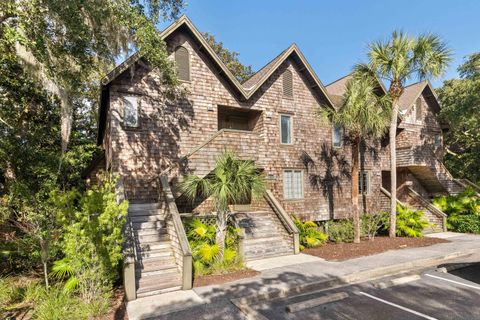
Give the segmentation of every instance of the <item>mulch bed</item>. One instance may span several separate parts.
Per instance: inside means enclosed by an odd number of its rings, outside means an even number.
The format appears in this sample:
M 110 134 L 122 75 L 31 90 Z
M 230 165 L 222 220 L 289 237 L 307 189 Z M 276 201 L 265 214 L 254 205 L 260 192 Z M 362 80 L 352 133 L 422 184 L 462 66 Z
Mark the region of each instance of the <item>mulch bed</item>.
M 308 254 L 322 258 L 329 261 L 342 261 L 354 258 L 371 255 L 391 250 L 429 246 L 440 243 L 445 243 L 450 241 L 444 239 L 427 237 L 419 238 L 398 237 L 394 238 L 384 237 L 375 237 L 374 241 L 363 238 L 359 244 L 351 243 L 327 243 L 318 248 L 306 248 L 302 253 Z
M 193 287 L 199 287 L 209 285 L 220 284 L 237 280 L 247 278 L 253 277 L 259 274 L 260 272 L 248 268 L 246 269 L 238 270 L 223 274 L 219 274 L 200 276 L 195 277 L 193 283 Z
M 113 295 L 111 299 L 110 309 L 108 313 L 102 316 L 94 318 L 97 320 L 128 320 L 128 316 L 126 310 L 126 305 L 124 295 L 124 291 L 122 287 L 118 287 L 114 289 Z

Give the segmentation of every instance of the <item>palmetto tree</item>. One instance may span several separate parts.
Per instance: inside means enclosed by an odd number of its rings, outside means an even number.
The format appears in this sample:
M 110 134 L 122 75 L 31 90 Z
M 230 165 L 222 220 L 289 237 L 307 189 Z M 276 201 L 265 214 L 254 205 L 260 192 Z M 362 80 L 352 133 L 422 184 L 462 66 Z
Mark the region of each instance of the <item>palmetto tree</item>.
M 346 130 L 346 134 L 351 144 L 351 155 L 352 159 L 351 170 L 351 189 L 352 211 L 354 230 L 354 243 L 360 242 L 359 193 L 359 168 L 360 146 L 361 141 L 365 139 L 379 139 L 386 133 L 390 118 L 390 106 L 387 96 L 380 97 L 375 92 L 379 84 L 374 77 L 365 77 L 359 74 L 354 74 L 352 78 L 347 82 L 346 89 L 341 103 L 338 109 L 334 110 L 328 108 L 322 109 L 321 114 L 323 118 L 327 117 L 332 123 L 342 126 Z
M 390 237 L 395 237 L 396 231 L 396 143 L 395 139 L 397 127 L 398 107 L 398 101 L 403 92 L 406 82 L 414 78 L 421 79 L 426 79 L 440 76 L 446 69 L 451 59 L 451 53 L 444 42 L 437 36 L 433 34 L 424 34 L 417 37 L 411 37 L 400 31 L 394 31 L 389 39 L 383 41 L 379 41 L 369 44 L 368 59 L 368 63 L 356 65 L 355 70 L 376 77 L 381 81 L 388 83 L 388 93 L 392 106 L 389 134 L 391 166 L 391 199 L 390 228 L 389 233 Z
M 215 167 L 211 173 L 204 177 L 200 177 L 195 175 L 186 175 L 180 185 L 181 190 L 187 199 L 194 200 L 198 197 L 211 198 L 217 211 L 216 228 L 216 243 L 219 247 L 218 259 L 223 260 L 224 254 L 227 223 L 230 214 L 229 209 L 229 205 L 243 203 L 251 198 L 251 196 L 257 197 L 264 194 L 266 187 L 266 183 L 260 171 L 256 166 L 253 161 L 244 161 L 237 159 L 235 154 L 230 151 L 224 151 L 217 159 Z

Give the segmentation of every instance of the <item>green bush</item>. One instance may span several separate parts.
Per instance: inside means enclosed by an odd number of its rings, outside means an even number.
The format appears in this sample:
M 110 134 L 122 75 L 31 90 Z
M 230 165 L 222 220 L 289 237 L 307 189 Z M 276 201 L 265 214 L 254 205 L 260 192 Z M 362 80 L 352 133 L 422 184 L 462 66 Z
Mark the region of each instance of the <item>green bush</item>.
M 375 214 L 365 214 L 361 216 L 361 232 L 362 236 L 366 236 L 371 240 L 373 240 L 379 231 L 384 227 L 386 222 L 388 218 L 388 214 L 383 212 Z
M 444 196 L 438 197 L 433 200 L 433 204 L 445 213 L 447 214 L 447 229 L 460 232 L 479 233 L 480 227 L 480 198 L 477 197 L 476 193 L 473 189 L 467 188 L 464 191 L 457 195 Z
M 397 205 L 396 233 L 397 236 L 412 237 L 422 237 L 424 229 L 431 225 L 425 218 L 424 215 L 423 210 L 415 210 L 408 207 Z M 386 216 L 385 225 L 385 229 L 388 230 L 390 226 L 389 216 Z
M 304 250 L 305 247 L 309 248 L 313 248 L 318 247 L 325 243 L 329 237 L 325 233 L 319 230 L 319 226 L 313 221 L 308 221 L 302 222 L 294 215 L 294 222 L 298 229 L 299 230 L 300 250 Z
M 338 220 L 328 221 L 324 225 L 330 240 L 336 242 L 352 242 L 354 238 L 353 228 L 353 224 L 351 220 L 347 219 Z
M 230 225 L 227 228 L 227 233 L 225 241 L 225 248 L 223 260 L 218 259 L 219 247 L 215 242 L 216 230 L 215 225 L 207 225 L 197 218 L 193 218 L 186 221 L 186 231 L 192 253 L 194 272 L 195 276 L 203 275 L 224 273 L 230 271 L 244 268 L 243 257 L 238 255 L 238 238 L 240 230 Z

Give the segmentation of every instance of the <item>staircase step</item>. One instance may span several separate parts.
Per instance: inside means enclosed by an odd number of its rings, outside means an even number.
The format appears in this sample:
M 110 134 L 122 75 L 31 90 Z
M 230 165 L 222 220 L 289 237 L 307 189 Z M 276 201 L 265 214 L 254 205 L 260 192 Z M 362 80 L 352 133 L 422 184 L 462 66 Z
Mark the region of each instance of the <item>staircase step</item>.
M 160 286 L 159 289 L 154 289 L 156 288 L 146 290 L 141 292 L 137 291 L 137 298 L 141 298 L 150 296 L 157 295 L 170 292 L 182 290 L 181 282 L 180 285 L 177 285 L 170 287 L 163 288 L 163 286 Z
M 159 242 L 168 241 L 170 240 L 169 235 L 165 232 L 161 233 L 152 234 L 142 235 L 136 235 L 136 239 L 137 238 L 139 243 L 144 244 L 155 242 Z M 162 230 L 157 230 L 160 231 Z
M 160 268 L 160 269 L 145 271 L 147 270 L 136 269 L 136 275 L 138 279 L 140 279 L 154 276 L 163 275 L 169 276 L 172 275 L 179 275 L 179 271 L 176 265 L 171 266 L 173 267 L 165 268 Z
M 181 285 L 181 276 L 179 272 L 175 272 L 177 273 L 166 274 L 154 275 L 137 279 L 138 281 L 138 288 L 137 292 L 140 291 L 146 291 L 153 288 L 158 288 L 160 287 L 165 288 L 172 287 L 176 285 Z
M 246 246 L 259 245 L 272 246 L 276 246 L 281 244 L 284 242 L 286 242 L 284 238 L 280 236 L 276 236 L 272 237 L 268 237 L 256 238 L 245 239 L 244 244 Z
M 158 260 L 150 259 L 146 259 L 141 261 L 137 261 L 135 264 L 135 271 L 137 270 L 140 272 L 150 272 L 160 270 L 164 270 L 173 268 L 177 268 L 178 269 L 174 259 L 172 258 L 174 257 L 169 257 L 168 259 L 164 258 L 165 259 L 156 259 Z
M 131 219 L 132 223 L 149 222 L 162 221 L 162 223 L 165 219 L 165 216 L 162 214 L 157 214 L 153 215 L 144 215 L 130 216 L 130 221 Z
M 152 210 L 160 208 L 160 207 L 159 203 L 130 203 L 129 206 L 129 211 L 132 210 L 136 211 L 147 210 Z
M 164 249 L 147 251 L 142 251 L 144 250 L 137 251 L 137 253 L 140 257 L 145 259 L 145 258 L 164 257 L 168 257 L 172 256 L 173 258 L 173 253 L 171 249 L 169 247 L 168 249 Z
M 129 209 L 128 212 L 128 213 L 130 217 L 138 216 L 155 215 L 160 214 L 164 214 L 164 210 L 160 209 L 141 210 L 133 210 Z
M 167 225 L 166 224 L 164 220 L 157 220 L 159 221 L 141 222 L 132 222 L 133 228 L 134 230 L 145 229 L 154 229 L 159 228 L 157 229 L 163 228 Z
M 154 242 L 150 243 L 140 243 L 140 250 L 143 252 L 158 250 L 171 250 L 171 246 L 169 242 Z
M 139 229 L 135 230 L 134 231 L 135 236 L 139 236 L 156 235 L 167 235 L 168 233 L 166 228 L 147 228 L 143 229 Z

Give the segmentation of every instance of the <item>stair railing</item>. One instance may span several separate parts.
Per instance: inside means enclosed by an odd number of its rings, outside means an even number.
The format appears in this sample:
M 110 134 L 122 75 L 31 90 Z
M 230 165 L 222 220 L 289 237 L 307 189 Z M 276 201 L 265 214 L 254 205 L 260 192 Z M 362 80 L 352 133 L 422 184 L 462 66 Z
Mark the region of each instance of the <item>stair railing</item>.
M 137 256 L 136 249 L 136 240 L 135 235 L 133 229 L 133 225 L 131 219 L 127 213 L 126 219 L 126 223 L 124 227 L 124 231 L 125 239 L 123 246 L 124 259 L 123 264 L 123 280 L 125 295 L 127 301 L 131 301 L 136 299 L 136 285 L 135 262 L 135 257 Z M 126 200 L 124 184 L 123 178 L 121 176 L 117 182 L 115 187 L 116 197 L 116 203 L 119 204 Z
M 442 228 L 445 233 L 447 230 L 447 215 L 442 211 L 431 203 L 418 193 L 409 186 L 405 184 L 405 187 L 408 193 L 414 198 L 419 201 L 422 205 L 423 206 L 432 213 L 442 219 Z
M 192 254 L 182 221 L 176 205 L 174 196 L 173 195 L 166 175 L 162 175 L 159 180 L 167 206 L 166 205 L 167 214 L 165 218 L 168 227 L 168 223 L 171 222 L 174 230 L 173 234 L 169 233 L 170 235 L 174 237 L 172 244 L 174 248 L 174 251 L 179 250 L 180 258 L 176 257 L 176 261 L 180 268 L 182 273 L 182 289 L 187 290 L 192 288 Z
M 273 210 L 277 215 L 285 227 L 287 231 L 293 238 L 294 254 L 299 254 L 299 233 L 298 229 L 291 218 L 289 214 L 285 211 L 283 207 L 270 190 L 267 190 L 264 196 L 268 203 L 272 206 Z

